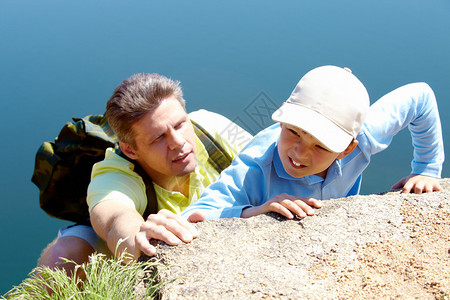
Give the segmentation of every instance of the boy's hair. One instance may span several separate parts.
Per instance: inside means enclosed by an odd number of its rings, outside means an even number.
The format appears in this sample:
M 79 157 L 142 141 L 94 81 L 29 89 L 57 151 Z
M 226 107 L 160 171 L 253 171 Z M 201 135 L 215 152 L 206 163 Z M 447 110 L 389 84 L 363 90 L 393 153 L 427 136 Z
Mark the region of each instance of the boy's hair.
M 154 73 L 150 74 L 140 73 L 132 76 L 122 82 L 114 91 L 112 97 L 108 100 L 106 110 L 106 115 L 108 122 L 120 141 L 130 144 L 134 148 L 136 147 L 135 140 L 135 134 L 132 130 L 132 125 L 144 117 L 149 112 L 156 108 L 161 102 L 169 97 L 174 96 L 185 110 L 185 102 L 179 80 L 178 82 L 161 75 Z
M 364 122 L 365 117 L 370 105 L 369 97 L 366 89 L 362 83 L 353 75 L 349 69 L 332 66 L 322 66 L 312 70 L 303 76 L 288 99 L 271 117 L 274 121 L 293 125 L 304 130 L 313 136 L 331 151 L 339 153 L 344 151 L 358 134 Z

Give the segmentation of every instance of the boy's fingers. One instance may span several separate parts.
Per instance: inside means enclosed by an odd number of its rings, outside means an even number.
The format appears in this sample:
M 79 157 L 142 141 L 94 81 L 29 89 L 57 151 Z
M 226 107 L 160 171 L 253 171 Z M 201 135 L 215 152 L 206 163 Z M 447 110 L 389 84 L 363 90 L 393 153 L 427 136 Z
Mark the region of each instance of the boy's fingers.
M 205 220 L 205 216 L 202 212 L 198 211 L 194 211 L 188 218 L 187 221 L 191 223 L 203 222 Z
M 322 202 L 319 200 L 312 198 L 308 198 L 304 200 L 303 201 L 310 206 L 317 208 L 321 208 L 322 206 Z
M 290 212 L 299 217 L 302 218 L 306 217 L 307 215 L 311 215 L 314 213 L 312 209 L 304 202 L 300 200 L 294 200 L 296 201 L 289 200 L 285 200 L 279 203 L 281 204 L 281 205 L 290 211 Z
M 280 214 L 284 216 L 289 219 L 293 219 L 294 215 L 292 214 L 290 210 L 283 206 L 281 203 L 277 202 L 271 202 L 268 207 L 268 211 L 275 212 Z

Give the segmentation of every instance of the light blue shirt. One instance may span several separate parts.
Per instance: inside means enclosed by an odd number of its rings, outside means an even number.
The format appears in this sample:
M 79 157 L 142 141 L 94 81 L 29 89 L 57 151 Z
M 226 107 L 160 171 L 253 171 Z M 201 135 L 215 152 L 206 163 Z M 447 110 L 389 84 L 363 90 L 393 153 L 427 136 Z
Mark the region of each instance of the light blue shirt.
M 258 134 L 242 151 L 234 160 L 231 166 L 223 171 L 218 181 L 208 187 L 197 202 L 189 206 L 182 214 L 186 217 L 196 210 L 200 210 L 205 214 L 207 219 L 236 217 L 240 217 L 243 209 L 250 206 L 259 206 L 275 196 L 284 193 L 301 197 L 308 197 L 324 200 L 358 194 L 360 186 L 362 173 L 369 163 L 371 155 L 379 152 L 387 148 L 395 135 L 402 129 L 408 126 L 411 133 L 414 149 L 414 158 L 412 162 L 412 173 L 426 175 L 439 178 L 441 174 L 444 157 L 444 149 L 440 121 L 434 93 L 426 83 L 416 83 L 404 86 L 386 95 L 371 106 L 362 129 L 357 137 L 359 144 L 350 154 L 342 159 L 334 161 L 329 168 L 325 179 L 316 175 L 295 178 L 289 175 L 284 169 L 277 150 L 281 128 L 278 123 L 273 125 Z

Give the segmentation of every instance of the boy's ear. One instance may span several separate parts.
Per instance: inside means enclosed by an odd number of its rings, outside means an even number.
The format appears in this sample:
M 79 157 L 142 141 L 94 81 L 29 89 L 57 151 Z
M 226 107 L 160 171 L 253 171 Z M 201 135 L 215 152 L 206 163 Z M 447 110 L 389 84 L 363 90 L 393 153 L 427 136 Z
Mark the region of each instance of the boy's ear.
M 355 139 L 354 139 L 345 150 L 338 155 L 337 159 L 341 159 L 347 156 L 348 155 L 355 149 L 359 142 Z
M 136 160 L 138 157 L 135 150 L 134 149 L 130 144 L 120 141 L 119 140 L 119 145 L 121 150 L 125 155 L 131 159 Z

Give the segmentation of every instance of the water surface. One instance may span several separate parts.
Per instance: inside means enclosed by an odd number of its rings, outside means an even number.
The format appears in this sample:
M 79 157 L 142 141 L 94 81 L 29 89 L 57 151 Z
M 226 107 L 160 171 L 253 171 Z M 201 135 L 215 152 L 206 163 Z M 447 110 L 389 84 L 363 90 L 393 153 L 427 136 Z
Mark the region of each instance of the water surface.
M 67 120 L 93 113 L 103 113 L 106 102 L 115 86 L 131 74 L 139 72 L 157 72 L 181 81 L 190 111 L 203 108 L 218 112 L 238 121 L 255 131 L 268 121 L 252 114 L 256 106 L 265 103 L 279 105 L 287 98 L 302 75 L 314 67 L 329 64 L 350 67 L 367 87 L 372 101 L 398 86 L 411 82 L 424 81 L 430 84 L 437 96 L 446 142 L 450 134 L 449 116 L 450 82 L 450 2 L 446 0 L 426 1 L 413 0 L 381 1 L 332 0 L 309 1 L 177 1 L 110 1 L 0 0 L 0 78 L 2 114 L 0 132 L 4 143 L 1 152 L 4 161 L 0 176 L 2 208 L 0 230 L 2 245 L 0 284 L 0 294 L 20 283 L 35 265 L 41 251 L 55 236 L 59 227 L 69 223 L 48 217 L 38 206 L 38 190 L 31 182 L 35 152 L 43 141 L 53 139 Z M 387 190 L 395 182 L 409 173 L 412 148 L 407 130 L 399 135 L 388 150 L 374 157 L 371 165 L 364 175 L 363 190 L 364 194 Z M 450 177 L 446 162 L 443 176 Z

